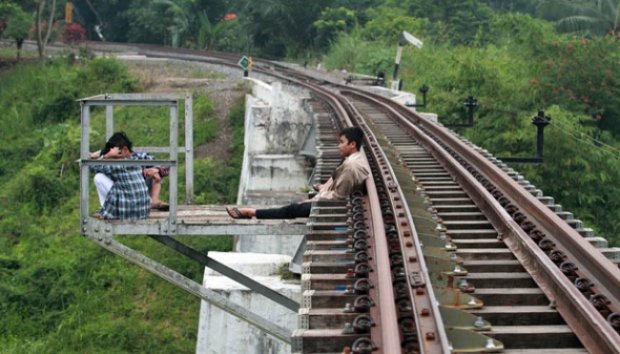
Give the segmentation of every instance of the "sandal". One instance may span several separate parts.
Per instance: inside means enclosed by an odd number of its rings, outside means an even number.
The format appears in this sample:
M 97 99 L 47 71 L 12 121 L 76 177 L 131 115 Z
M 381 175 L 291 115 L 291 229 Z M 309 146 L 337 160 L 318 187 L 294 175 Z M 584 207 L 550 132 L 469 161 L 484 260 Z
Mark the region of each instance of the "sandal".
M 155 209 L 161 211 L 169 211 L 170 206 L 169 205 L 168 203 L 163 202 L 159 202 L 157 203 L 152 205 L 151 209 Z
M 249 219 L 250 217 L 242 213 L 238 208 L 234 207 L 226 207 L 226 210 L 229 216 L 234 219 Z

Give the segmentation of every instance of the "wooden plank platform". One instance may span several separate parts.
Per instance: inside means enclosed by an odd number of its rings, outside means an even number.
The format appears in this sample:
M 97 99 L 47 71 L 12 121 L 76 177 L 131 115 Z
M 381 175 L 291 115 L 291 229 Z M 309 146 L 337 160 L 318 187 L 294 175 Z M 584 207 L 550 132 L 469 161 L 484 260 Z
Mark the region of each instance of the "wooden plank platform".
M 83 221 L 82 233 L 94 235 L 100 234 L 105 236 L 120 235 L 213 235 L 304 235 L 307 231 L 308 218 L 267 220 L 247 219 L 232 219 L 226 212 L 226 205 L 177 205 L 176 222 L 169 220 L 169 212 L 152 210 L 148 219 L 133 221 L 106 220 L 94 215 Z M 253 207 L 264 208 L 272 207 L 262 205 Z

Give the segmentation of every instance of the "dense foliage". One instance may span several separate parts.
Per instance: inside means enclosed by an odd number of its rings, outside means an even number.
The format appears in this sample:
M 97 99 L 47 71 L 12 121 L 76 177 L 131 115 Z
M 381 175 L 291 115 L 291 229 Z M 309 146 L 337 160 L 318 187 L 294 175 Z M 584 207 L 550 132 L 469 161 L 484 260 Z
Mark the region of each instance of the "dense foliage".
M 619 245 L 620 187 L 616 182 L 620 177 L 620 164 L 618 160 L 620 129 L 620 48 L 617 37 L 609 35 L 585 37 L 559 34 L 551 23 L 524 14 L 508 13 L 494 14 L 485 31 L 470 38 L 471 44 L 466 46 L 438 39 L 436 33 L 442 33 L 441 24 L 405 15 L 397 9 L 372 10 L 376 16 L 360 29 L 340 36 L 325 57 L 327 67 L 371 74 L 381 71 L 389 73 L 393 67 L 394 45 L 387 42 L 384 35 L 396 38 L 396 28 L 414 33 L 425 42 L 422 48 L 405 47 L 400 70 L 405 90 L 415 93 L 424 83 L 430 86 L 428 111 L 437 112 L 443 123 L 464 123 L 466 111 L 463 101 L 469 95 L 475 96 L 479 102 L 474 128 L 460 132 L 497 156 L 534 156 L 536 147 L 536 128 L 529 123 L 539 109 L 552 117 L 552 124 L 546 128 L 544 163 L 536 166 L 522 165 L 515 166 L 548 195 L 555 197 L 556 201 L 615 245 Z
M 79 203 L 79 171 L 75 160 L 79 157 L 80 133 L 78 98 L 105 92 L 125 92 L 139 89 L 139 85 L 118 62 L 106 59 L 96 59 L 74 65 L 71 60 L 59 59 L 43 65 L 22 64 L 0 72 L 0 138 L 2 142 L 0 168 L 0 353 L 128 353 L 145 352 L 168 353 L 191 352 L 195 347 L 199 307 L 199 301 L 194 297 L 104 250 L 81 237 L 77 228 Z M 196 189 L 201 200 L 221 203 L 234 201 L 239 171 L 241 152 L 243 138 L 234 141 L 232 162 L 227 168 L 219 168 L 224 163 L 203 158 L 196 159 L 198 172 L 210 165 L 209 173 L 197 173 Z M 114 110 L 116 127 L 129 132 L 137 145 L 165 145 L 168 140 L 166 113 L 139 108 Z M 202 267 L 153 241 L 128 238 L 120 240 L 199 282 L 202 277 Z M 202 144 L 214 138 L 218 131 L 213 105 L 205 95 L 195 97 L 195 144 Z M 231 238 L 198 239 L 182 240 L 200 250 L 231 250 Z M 103 111 L 94 111 L 92 139 L 95 146 L 103 143 Z M 237 132 L 242 129 L 243 109 L 242 103 L 231 118 Z M 150 123 L 146 128 L 143 122 L 147 117 Z

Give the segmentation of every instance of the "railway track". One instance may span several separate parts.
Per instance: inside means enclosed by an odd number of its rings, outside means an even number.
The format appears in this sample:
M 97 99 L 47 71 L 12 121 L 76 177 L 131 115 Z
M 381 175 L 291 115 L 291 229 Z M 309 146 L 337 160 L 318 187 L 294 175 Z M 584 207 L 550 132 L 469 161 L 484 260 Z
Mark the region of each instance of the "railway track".
M 401 176 L 414 178 L 413 187 L 425 196 L 425 201 L 437 223 L 445 227 L 445 242 L 462 261 L 463 271 L 467 271 L 455 285 L 461 290 L 474 296 L 485 305 L 480 308 L 471 308 L 468 312 L 489 322 L 492 327 L 480 331 L 501 341 L 509 353 L 512 348 L 524 353 L 526 348 L 533 352 L 579 353 L 586 352 L 579 340 L 562 319 L 543 292 L 499 237 L 499 233 L 463 189 L 454 180 L 447 170 L 405 130 L 368 103 L 357 100 L 353 103 L 371 123 L 375 134 L 384 136 L 384 149 L 392 151 Z
M 366 185 L 367 193 L 354 195 L 349 203 L 316 203 L 311 214 L 302 280 L 303 298 L 299 329 L 294 336 L 294 350 L 305 353 L 436 353 L 459 352 L 556 353 L 620 353 L 620 275 L 617 267 L 610 262 L 582 236 L 592 236 L 565 213 L 542 204 L 545 199 L 535 189 L 523 187 L 476 150 L 440 126 L 426 121 L 405 108 L 378 96 L 320 82 L 274 63 L 257 61 L 255 67 L 257 72 L 304 86 L 316 96 L 315 108 L 318 112 L 320 159 L 322 170 L 315 171 L 315 181 L 323 180 L 339 162 L 336 134 L 340 127 L 355 124 L 366 131 L 366 153 L 374 176 Z M 201 52 L 139 47 L 148 55 L 200 61 Z M 237 56 L 218 54 L 216 58 L 204 60 L 233 66 Z

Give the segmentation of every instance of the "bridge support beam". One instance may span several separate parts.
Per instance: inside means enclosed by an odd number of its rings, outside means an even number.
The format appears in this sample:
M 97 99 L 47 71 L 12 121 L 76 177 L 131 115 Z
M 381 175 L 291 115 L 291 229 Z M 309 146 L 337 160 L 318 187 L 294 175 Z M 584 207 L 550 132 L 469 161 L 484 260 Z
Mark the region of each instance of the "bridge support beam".
M 234 316 L 241 320 L 249 323 L 258 328 L 262 331 L 280 340 L 290 344 L 292 334 L 291 330 L 282 327 L 277 324 L 271 322 L 239 305 L 230 301 L 225 297 L 212 290 L 208 289 L 200 284 L 130 248 L 117 241 L 110 235 L 104 235 L 94 236 L 86 235 L 87 238 L 113 253 L 118 255 L 165 280 Z

